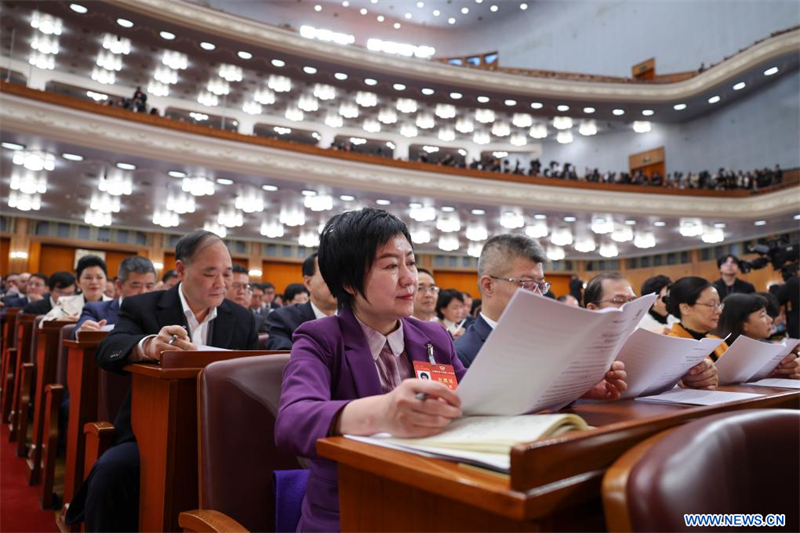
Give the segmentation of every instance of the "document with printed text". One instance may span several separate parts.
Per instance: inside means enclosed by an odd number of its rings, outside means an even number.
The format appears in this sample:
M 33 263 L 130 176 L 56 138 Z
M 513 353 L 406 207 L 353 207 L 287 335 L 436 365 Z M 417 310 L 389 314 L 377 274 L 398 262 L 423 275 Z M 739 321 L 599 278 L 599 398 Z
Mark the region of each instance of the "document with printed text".
M 771 373 L 780 362 L 798 343 L 798 339 L 787 339 L 789 343 L 772 343 L 755 340 L 744 335 L 740 335 L 736 340 L 716 363 L 719 374 L 720 385 L 743 383 L 752 379 L 757 375 L 765 377 Z
M 718 405 L 732 402 L 760 397 L 763 394 L 746 393 L 722 391 L 716 391 L 675 388 L 667 392 L 651 396 L 644 396 L 636 398 L 636 401 L 640 401 L 656 403 L 681 404 L 708 406 Z

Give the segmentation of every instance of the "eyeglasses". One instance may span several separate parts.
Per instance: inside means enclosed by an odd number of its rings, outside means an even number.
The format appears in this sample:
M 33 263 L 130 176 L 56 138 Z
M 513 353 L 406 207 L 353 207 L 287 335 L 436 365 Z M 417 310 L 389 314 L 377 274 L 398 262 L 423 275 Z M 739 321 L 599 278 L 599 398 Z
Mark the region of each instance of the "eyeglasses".
M 609 299 L 601 300 L 597 303 L 611 303 L 617 305 L 623 305 L 627 303 L 632 302 L 638 298 L 635 296 L 619 296 L 619 295 Z
M 419 293 L 423 293 L 430 292 L 435 295 L 439 293 L 441 289 L 437 286 L 433 285 L 429 286 L 419 285 L 418 290 Z
M 235 283 L 232 283 L 232 288 L 236 291 L 244 290 L 248 291 L 252 291 L 252 286 L 249 284 L 242 284 L 237 282 L 233 282 Z
M 490 278 L 509 282 L 517 284 L 521 288 L 528 290 L 538 290 L 543 295 L 547 293 L 551 285 L 548 281 L 540 282 L 530 279 L 510 278 L 506 278 L 495 276 L 489 276 Z
M 715 311 L 722 311 L 724 308 L 725 304 L 721 302 L 716 302 L 706 303 L 696 302 L 695 306 L 696 305 L 701 305 L 709 308 Z

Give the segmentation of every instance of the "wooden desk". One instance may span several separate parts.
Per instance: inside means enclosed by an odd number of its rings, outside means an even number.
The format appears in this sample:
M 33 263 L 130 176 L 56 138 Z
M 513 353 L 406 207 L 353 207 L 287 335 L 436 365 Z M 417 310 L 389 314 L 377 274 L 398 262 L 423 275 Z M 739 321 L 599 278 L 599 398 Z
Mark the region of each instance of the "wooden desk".
M 6 398 L 13 387 L 15 365 L 16 363 L 16 325 L 18 316 L 21 311 L 21 308 L 10 308 L 2 316 L 2 360 L 0 364 L 0 398 Z M 6 421 L 10 408 L 10 404 L 6 400 L 2 400 L 2 406 L 0 411 L 2 418 L 2 422 Z
M 37 316 L 29 314 L 21 314 L 17 320 L 16 349 L 16 361 L 14 367 L 13 387 L 9 387 L 9 395 L 3 397 L 3 413 L 8 413 L 7 419 L 9 424 L 9 442 L 15 442 L 20 431 L 20 426 L 24 424 L 27 429 L 27 402 L 29 398 L 31 373 L 33 369 L 33 363 L 31 356 L 32 344 L 34 340 L 33 332 Z M 18 442 L 17 456 L 24 456 L 24 438 L 22 443 Z M 20 416 L 20 412 L 24 405 L 25 416 Z M 25 402 L 21 399 L 25 395 Z M 24 393 L 22 388 L 26 389 Z
M 132 426 L 138 442 L 140 458 L 140 483 L 139 530 L 148 532 L 179 531 L 178 516 L 180 512 L 198 508 L 198 473 L 197 378 L 203 368 L 214 361 L 277 353 L 272 351 L 211 351 L 193 352 L 175 351 L 163 353 L 161 365 L 143 364 L 130 365 L 124 368 L 132 374 Z
M 99 369 L 94 359 L 96 349 L 108 332 L 82 332 L 77 341 L 67 340 L 63 344 L 68 347 L 68 369 L 67 384 L 70 391 L 70 409 L 66 445 L 66 463 L 63 506 L 61 516 L 63 518 L 72 499 L 83 481 L 85 448 L 85 440 L 83 428 L 86 423 L 101 420 L 98 414 L 98 405 Z M 60 526 L 63 530 L 68 527 L 62 522 Z M 80 525 L 72 529 L 79 532 Z
M 48 321 L 42 323 L 35 333 L 37 338 L 35 376 L 36 387 L 33 405 L 33 426 L 32 439 L 28 451 L 29 484 L 33 485 L 39 483 L 41 471 L 42 445 L 45 429 L 45 415 L 46 411 L 45 398 L 45 390 L 48 385 L 56 383 L 56 375 L 58 355 L 60 349 L 59 340 L 61 328 L 75 322 L 61 321 Z M 17 437 L 21 440 L 25 437 L 21 434 Z
M 718 413 L 753 408 L 781 408 L 800 409 L 800 391 L 756 387 L 734 386 L 721 389 L 743 392 L 757 392 L 768 396 L 711 407 L 698 407 L 650 404 L 628 400 L 604 404 L 584 404 L 568 410 L 580 415 L 598 428 L 515 446 L 511 451 L 511 475 L 503 475 L 447 461 L 428 458 L 336 437 L 318 440 L 317 450 L 321 456 L 339 463 L 339 490 L 342 531 L 476 531 L 605 530 L 601 501 L 601 480 L 606 468 L 628 448 L 656 433 L 694 419 Z

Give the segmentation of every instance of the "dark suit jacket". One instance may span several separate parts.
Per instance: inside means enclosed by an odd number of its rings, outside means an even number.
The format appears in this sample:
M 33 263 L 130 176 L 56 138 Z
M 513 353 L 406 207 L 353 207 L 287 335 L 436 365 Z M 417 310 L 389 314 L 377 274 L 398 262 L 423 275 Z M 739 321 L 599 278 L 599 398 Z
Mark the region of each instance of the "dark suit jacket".
M 728 295 L 736 293 L 751 294 L 756 292 L 755 287 L 750 283 L 740 279 L 736 278 L 733 285 L 730 287 L 727 286 L 722 278 L 720 278 L 713 283 L 719 294 L 720 300 L 724 300 Z
M 129 357 L 131 352 L 144 337 L 157 334 L 166 325 L 187 325 L 178 292 L 180 284 L 167 291 L 156 291 L 127 298 L 123 301 L 115 327 L 98 347 L 95 356 L 97 364 L 105 370 L 124 374 L 123 367 L 130 364 Z M 212 322 L 207 343 L 211 346 L 222 348 L 240 350 L 253 350 L 258 348 L 258 339 L 252 314 L 244 308 L 228 300 L 224 300 L 217 310 L 217 316 Z M 114 422 L 117 432 L 117 443 L 134 440 L 130 419 L 131 397 L 129 392 Z
M 468 368 L 474 360 L 486 340 L 493 330 L 481 315 L 468 327 L 463 335 L 455 341 L 455 348 L 458 356 L 463 365 Z
M 30 303 L 26 295 L 22 297 L 11 297 L 4 300 L 5 308 L 23 308 Z
M 268 314 L 266 318 L 269 336 L 266 346 L 267 350 L 290 350 L 292 347 L 292 336 L 295 330 L 302 324 L 317 319 L 309 302 L 302 304 L 297 304 L 285 306 L 275 310 Z
M 34 302 L 28 303 L 23 309 L 22 313 L 27 314 L 43 315 L 48 313 L 52 308 L 50 295 L 48 292 L 41 300 Z
M 328 436 L 335 417 L 351 400 L 383 394 L 375 362 L 362 329 L 351 310 L 343 309 L 337 316 L 327 317 L 304 324 L 297 330 L 290 360 L 284 371 L 279 409 L 274 432 L 277 446 L 289 453 L 311 459 L 310 473 L 297 531 L 338 531 L 340 526 L 337 474 L 337 463 L 320 458 L 316 451 L 317 439 Z M 462 379 L 466 371 L 457 359 L 450 336 L 440 325 L 404 317 L 401 321 L 404 331 L 405 353 L 411 361 L 428 361 L 426 345 L 432 344 L 436 363 L 453 365 L 458 381 Z
M 117 298 L 112 300 L 96 302 L 87 302 L 84 306 L 81 314 L 71 337 L 75 340 L 77 332 L 85 321 L 90 320 L 98 323 L 102 320 L 106 320 L 107 324 L 116 324 L 118 320 L 119 308 L 119 299 Z
M 268 333 L 268 326 L 266 320 L 266 315 L 263 315 L 252 310 L 250 310 L 255 320 L 256 329 L 257 333 Z

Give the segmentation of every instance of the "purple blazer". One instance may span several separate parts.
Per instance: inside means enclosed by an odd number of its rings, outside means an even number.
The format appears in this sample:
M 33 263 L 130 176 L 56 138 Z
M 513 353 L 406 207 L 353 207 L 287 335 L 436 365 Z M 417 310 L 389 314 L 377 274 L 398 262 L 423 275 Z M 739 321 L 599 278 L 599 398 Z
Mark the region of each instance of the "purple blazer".
M 284 371 L 279 410 L 276 422 L 275 435 L 277 446 L 290 453 L 311 459 L 310 474 L 297 531 L 340 531 L 337 464 L 321 458 L 316 454 L 316 440 L 327 436 L 338 413 L 351 400 L 381 394 L 382 390 L 375 363 L 360 325 L 352 312 L 345 309 L 337 315 L 302 324 L 294 333 L 290 360 Z M 453 365 L 458 379 L 462 379 L 466 371 L 457 356 L 450 335 L 439 324 L 423 322 L 413 318 L 402 320 L 406 352 L 412 360 L 427 361 L 426 344 L 432 343 L 437 363 Z

